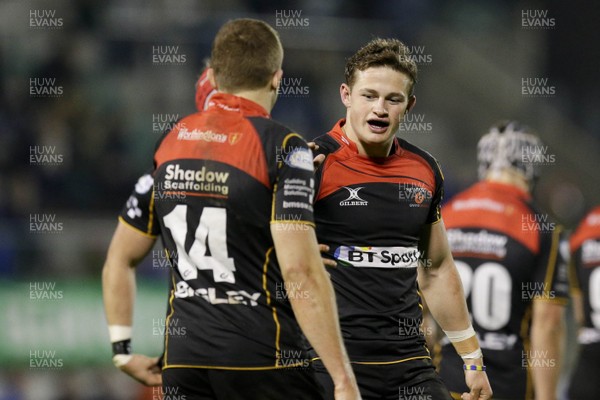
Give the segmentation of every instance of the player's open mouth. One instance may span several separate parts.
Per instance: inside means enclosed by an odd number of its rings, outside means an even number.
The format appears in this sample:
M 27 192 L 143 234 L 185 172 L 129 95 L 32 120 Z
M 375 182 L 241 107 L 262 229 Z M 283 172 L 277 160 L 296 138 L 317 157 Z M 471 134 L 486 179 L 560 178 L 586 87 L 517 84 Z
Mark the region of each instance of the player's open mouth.
M 370 130 L 375 133 L 382 133 L 386 132 L 389 126 L 389 122 L 384 120 L 379 120 L 373 119 L 367 121 L 369 126 Z

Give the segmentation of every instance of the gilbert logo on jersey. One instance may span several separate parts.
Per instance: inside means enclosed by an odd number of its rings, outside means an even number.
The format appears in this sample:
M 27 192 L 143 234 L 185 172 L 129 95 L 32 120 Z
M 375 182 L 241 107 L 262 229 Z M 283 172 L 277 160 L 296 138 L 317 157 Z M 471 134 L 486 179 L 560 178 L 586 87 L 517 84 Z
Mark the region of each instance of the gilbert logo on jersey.
M 416 268 L 421 254 L 416 247 L 369 247 L 347 246 L 340 246 L 335 250 L 334 257 L 343 264 L 363 268 Z
M 352 188 L 348 187 L 343 187 L 348 190 L 349 194 L 348 198 L 342 201 L 339 202 L 340 206 L 367 206 L 369 202 L 364 200 L 359 196 L 358 192 L 365 187 Z

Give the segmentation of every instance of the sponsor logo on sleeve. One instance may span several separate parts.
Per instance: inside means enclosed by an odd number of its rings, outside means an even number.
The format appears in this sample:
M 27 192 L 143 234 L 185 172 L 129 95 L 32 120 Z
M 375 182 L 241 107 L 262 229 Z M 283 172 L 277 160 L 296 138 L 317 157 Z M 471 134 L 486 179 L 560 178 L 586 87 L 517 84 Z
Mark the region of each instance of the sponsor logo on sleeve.
M 297 168 L 313 172 L 313 158 L 311 150 L 303 147 L 294 147 L 290 149 L 283 149 L 282 154 L 278 154 L 277 157 L 281 161 L 293 168 Z
M 140 194 L 144 194 L 148 192 L 153 185 L 154 180 L 152 176 L 149 174 L 145 174 L 139 178 L 135 186 L 135 189 L 136 193 Z

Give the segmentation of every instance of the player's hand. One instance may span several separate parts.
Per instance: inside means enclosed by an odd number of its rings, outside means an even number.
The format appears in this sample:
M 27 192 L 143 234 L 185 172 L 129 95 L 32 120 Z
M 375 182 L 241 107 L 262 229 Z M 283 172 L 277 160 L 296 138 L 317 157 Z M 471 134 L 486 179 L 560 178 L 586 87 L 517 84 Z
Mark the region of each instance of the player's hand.
M 323 262 L 326 267 L 336 267 L 338 263 L 334 260 L 330 259 L 331 258 L 322 257 Z M 329 246 L 323 244 L 319 244 L 319 251 L 322 253 L 327 253 L 329 250 Z
M 313 160 L 313 164 L 315 171 L 323 163 L 326 157 L 322 154 L 318 154 L 320 155 L 315 156 Z M 318 150 L 319 146 L 314 142 L 307 142 L 308 146 L 313 152 Z
M 139 354 L 133 354 L 131 360 L 119 368 L 121 370 L 139 382 L 147 386 L 158 386 L 162 385 L 162 380 L 161 369 L 158 364 L 159 360 L 159 357 L 152 358 Z
M 467 400 L 477 400 L 482 399 L 486 400 L 492 398 L 492 391 L 487 375 L 485 371 L 474 371 L 467 370 L 465 373 L 465 380 L 467 385 L 470 389 L 470 393 L 463 393 L 460 399 Z

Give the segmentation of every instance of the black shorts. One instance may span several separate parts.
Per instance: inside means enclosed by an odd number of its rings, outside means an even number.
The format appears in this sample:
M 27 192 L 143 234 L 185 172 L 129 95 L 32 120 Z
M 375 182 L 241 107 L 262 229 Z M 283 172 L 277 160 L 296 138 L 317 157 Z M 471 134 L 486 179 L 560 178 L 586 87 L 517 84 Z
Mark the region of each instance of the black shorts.
M 316 400 L 324 400 L 323 389 L 316 380 L 314 371 L 310 368 L 289 368 L 274 370 L 228 370 L 185 368 L 170 368 L 162 371 L 163 385 L 161 389 L 163 400 L 277 400 L 285 399 Z
M 352 364 L 353 368 L 363 400 L 380 400 L 384 399 L 395 400 L 426 399 L 437 400 L 451 400 L 450 394 L 437 374 L 430 359 L 418 359 L 392 364 Z M 321 361 L 317 360 L 313 364 L 318 380 L 324 388 L 326 399 L 334 399 L 333 392 L 333 383 Z
M 600 384 L 597 383 L 600 372 L 600 343 L 594 343 L 581 346 L 576 366 L 573 371 L 569 385 L 568 398 L 574 400 L 596 400 L 600 399 Z

